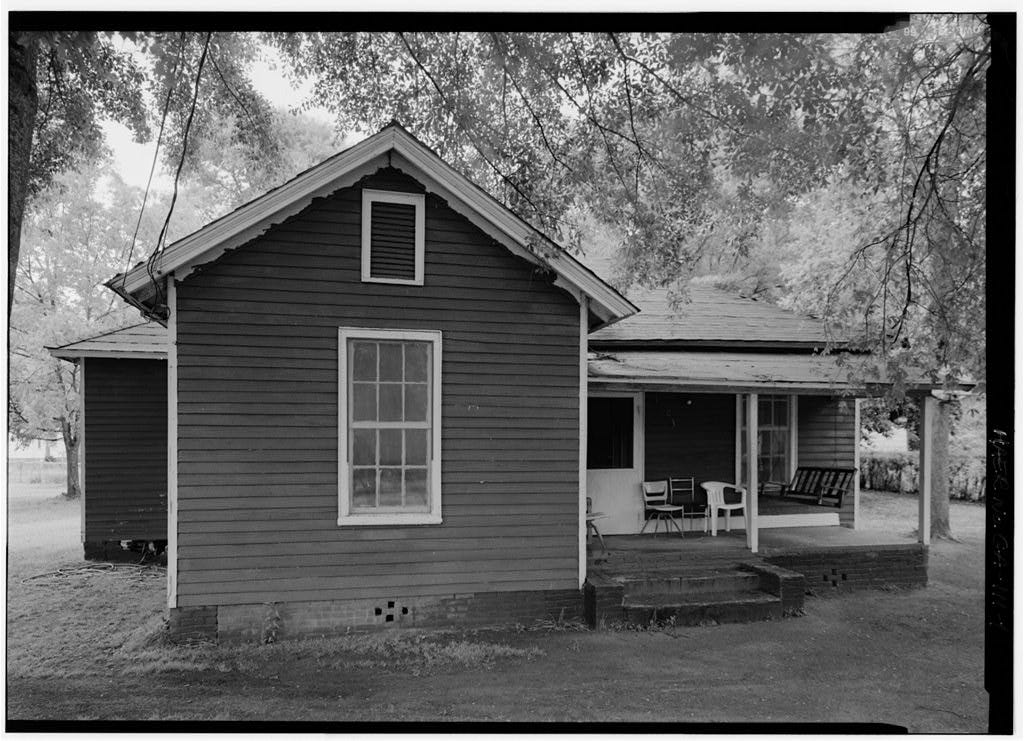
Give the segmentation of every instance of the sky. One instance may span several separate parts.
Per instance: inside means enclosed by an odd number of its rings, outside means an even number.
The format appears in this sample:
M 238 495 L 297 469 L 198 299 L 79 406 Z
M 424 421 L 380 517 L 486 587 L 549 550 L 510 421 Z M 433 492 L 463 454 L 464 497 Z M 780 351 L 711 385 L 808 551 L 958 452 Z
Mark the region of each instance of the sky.
M 154 157 L 155 140 L 141 145 L 133 141 L 131 133 L 127 127 L 117 122 L 103 122 L 102 127 L 108 144 L 113 152 L 113 165 L 120 175 L 129 185 L 145 188 Z M 294 89 L 281 69 L 274 69 L 273 61 L 278 58 L 273 50 L 265 50 L 268 59 L 255 62 L 249 69 L 253 84 L 273 105 L 290 109 L 301 104 L 312 88 L 312 81 Z M 158 164 L 152 187 L 156 190 L 171 190 L 172 176 Z M 333 117 L 325 108 L 313 108 L 304 112 L 310 116 L 333 125 Z

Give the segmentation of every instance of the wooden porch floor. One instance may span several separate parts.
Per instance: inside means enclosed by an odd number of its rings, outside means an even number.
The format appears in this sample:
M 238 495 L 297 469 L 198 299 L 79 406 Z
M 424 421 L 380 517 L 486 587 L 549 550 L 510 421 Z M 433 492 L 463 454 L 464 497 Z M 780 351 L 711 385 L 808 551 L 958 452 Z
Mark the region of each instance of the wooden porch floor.
M 803 527 L 766 529 L 759 532 L 759 551 L 756 555 L 747 549 L 745 531 L 719 532 L 715 538 L 700 531 L 687 531 L 681 539 L 676 531 L 667 534 L 619 535 L 605 536 L 607 551 L 602 550 L 596 538 L 588 545 L 588 569 L 609 578 L 667 573 L 686 575 L 700 575 L 732 570 L 743 564 L 757 564 L 767 557 L 791 553 L 816 553 L 833 549 L 869 548 L 882 551 L 888 546 L 900 548 L 916 543 L 911 538 L 880 531 L 866 531 L 834 526 L 830 527 Z
M 832 506 L 823 506 L 811 503 L 782 498 L 777 496 L 761 495 L 758 499 L 758 515 L 820 514 L 827 513 L 839 513 L 839 509 Z

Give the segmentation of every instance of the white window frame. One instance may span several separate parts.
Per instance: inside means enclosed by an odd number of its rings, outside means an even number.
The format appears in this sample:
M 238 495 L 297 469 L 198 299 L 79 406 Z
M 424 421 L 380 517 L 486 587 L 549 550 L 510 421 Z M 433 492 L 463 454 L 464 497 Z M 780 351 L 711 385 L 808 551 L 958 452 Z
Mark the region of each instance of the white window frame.
M 442 337 L 441 331 L 418 331 L 366 328 L 339 327 L 338 342 L 338 525 L 407 525 L 438 524 L 442 523 L 441 456 L 441 427 L 442 423 L 441 400 Z M 348 342 L 353 339 L 365 339 L 383 341 L 419 341 L 432 343 L 431 412 L 431 458 L 428 464 L 430 510 L 423 512 L 352 513 L 350 488 L 351 468 L 348 452 Z
M 798 445 L 799 441 L 797 395 L 764 393 L 759 395 L 759 399 L 770 398 L 774 399 L 785 398 L 787 402 L 786 426 L 764 424 L 765 420 L 759 413 L 757 436 L 759 440 L 761 432 L 770 428 L 777 431 L 786 429 L 786 445 L 785 464 L 787 481 L 791 479 L 796 470 L 798 462 Z M 741 482 L 745 479 L 743 468 L 745 461 L 743 450 L 745 443 L 746 416 L 745 412 L 746 394 L 736 394 L 736 417 L 735 474 L 737 482 Z M 755 459 L 761 458 L 760 446 Z
M 420 194 L 368 189 L 362 189 L 361 260 L 361 282 L 422 286 L 424 282 L 425 226 L 425 196 Z M 372 207 L 373 202 L 396 203 L 415 206 L 414 269 L 414 279 L 409 279 L 371 276 L 371 251 Z

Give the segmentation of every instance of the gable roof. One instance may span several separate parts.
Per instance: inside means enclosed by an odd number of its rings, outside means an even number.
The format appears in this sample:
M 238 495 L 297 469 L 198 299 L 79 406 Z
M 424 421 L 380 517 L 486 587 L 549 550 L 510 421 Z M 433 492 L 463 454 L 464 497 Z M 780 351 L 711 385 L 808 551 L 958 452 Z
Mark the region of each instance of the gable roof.
M 628 291 L 628 296 L 640 309 L 639 313 L 610 326 L 597 330 L 589 336 L 593 344 L 612 346 L 641 343 L 647 346 L 769 348 L 796 350 L 823 349 L 829 341 L 822 321 L 761 301 L 742 297 L 736 294 L 709 286 L 691 283 L 687 289 L 687 299 L 673 306 L 669 290 L 665 288 L 638 288 Z
M 173 272 L 179 280 L 197 266 L 215 259 L 225 251 L 242 245 L 307 207 L 314 199 L 351 185 L 387 162 L 405 171 L 447 201 L 449 205 L 517 255 L 552 270 L 557 276 L 555 283 L 577 295 L 582 294 L 590 299 L 592 310 L 601 324 L 609 324 L 636 313 L 637 307 L 545 235 L 512 212 L 453 168 L 395 121 L 382 130 L 170 245 L 157 257 L 153 266 L 154 277 L 161 280 Z M 106 282 L 107 286 L 132 303 L 146 300 L 152 291 L 151 280 L 143 262 Z M 540 251 L 532 248 L 537 242 L 546 247 Z
M 71 361 L 89 357 L 97 357 L 131 359 L 165 359 L 167 355 L 166 346 L 167 330 L 156 322 L 144 322 L 73 342 L 62 346 L 46 349 L 55 357 Z

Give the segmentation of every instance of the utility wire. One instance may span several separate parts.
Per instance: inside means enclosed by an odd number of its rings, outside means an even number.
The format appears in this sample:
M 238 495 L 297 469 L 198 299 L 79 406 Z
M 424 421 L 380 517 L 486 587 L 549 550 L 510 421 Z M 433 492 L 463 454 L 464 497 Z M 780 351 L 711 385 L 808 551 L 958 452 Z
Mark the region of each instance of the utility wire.
M 177 169 L 174 177 L 171 203 L 162 228 L 157 240 L 156 248 L 148 260 L 146 266 L 147 272 L 155 289 L 157 298 L 156 305 L 164 304 L 163 290 L 153 271 L 156 259 L 162 252 L 165 242 L 169 224 L 175 205 L 178 193 L 178 186 L 186 155 L 189 135 L 195 112 L 203 68 L 206 60 L 212 35 L 212 32 L 208 32 L 205 41 L 202 53 L 199 60 L 190 111 L 184 127 L 182 146 Z
M 157 163 L 170 102 L 177 83 L 177 72 L 181 61 L 184 48 L 185 36 L 184 31 L 181 35 L 178 53 L 171 75 L 171 80 L 165 99 L 157 141 L 140 211 L 127 255 L 125 267 L 122 278 L 122 293 L 124 290 L 126 278 L 131 266 L 131 261 L 144 213 Z

